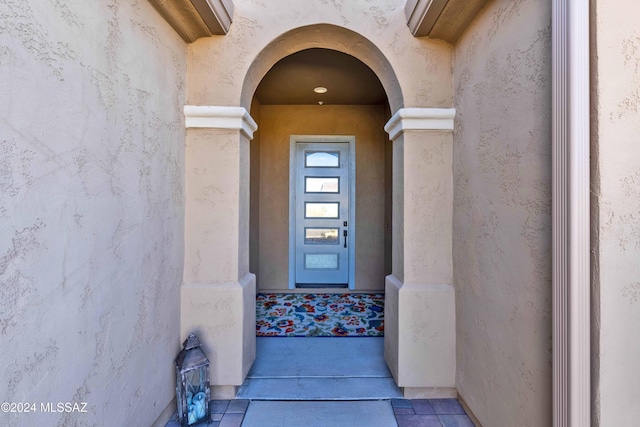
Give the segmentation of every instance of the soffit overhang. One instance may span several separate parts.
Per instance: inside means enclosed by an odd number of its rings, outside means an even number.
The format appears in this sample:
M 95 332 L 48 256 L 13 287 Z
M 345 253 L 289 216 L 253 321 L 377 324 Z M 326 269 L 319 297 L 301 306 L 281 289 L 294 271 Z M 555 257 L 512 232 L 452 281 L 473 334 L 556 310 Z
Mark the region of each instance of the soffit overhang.
M 229 30 L 232 20 L 234 6 L 232 0 L 148 0 L 154 7 L 171 26 L 188 44 L 200 38 L 215 35 L 225 35 Z
M 473 19 L 489 0 L 407 0 L 405 7 L 405 11 L 407 18 L 407 23 L 413 35 L 417 37 L 421 37 L 425 36 L 430 38 L 441 39 L 450 43 L 454 44 L 460 36 L 469 25 Z

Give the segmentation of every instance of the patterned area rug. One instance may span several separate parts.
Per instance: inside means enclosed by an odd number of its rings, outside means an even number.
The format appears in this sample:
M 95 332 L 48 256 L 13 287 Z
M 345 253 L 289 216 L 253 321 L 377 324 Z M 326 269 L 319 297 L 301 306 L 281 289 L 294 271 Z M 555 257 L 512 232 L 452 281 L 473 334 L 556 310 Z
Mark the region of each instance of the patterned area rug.
M 351 337 L 364 336 L 384 336 L 384 294 L 257 294 L 256 313 L 256 335 L 264 337 L 269 336 L 283 336 L 296 337 L 347 336 Z

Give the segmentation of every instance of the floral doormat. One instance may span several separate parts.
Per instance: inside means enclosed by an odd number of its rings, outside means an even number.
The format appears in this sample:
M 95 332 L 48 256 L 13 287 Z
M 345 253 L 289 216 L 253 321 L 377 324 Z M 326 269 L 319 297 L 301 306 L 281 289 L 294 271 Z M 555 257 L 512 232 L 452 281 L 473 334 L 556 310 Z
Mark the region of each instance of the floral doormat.
M 257 294 L 256 311 L 256 336 L 316 337 L 329 336 L 367 337 L 384 335 L 384 294 L 277 294 L 270 293 L 266 294 Z

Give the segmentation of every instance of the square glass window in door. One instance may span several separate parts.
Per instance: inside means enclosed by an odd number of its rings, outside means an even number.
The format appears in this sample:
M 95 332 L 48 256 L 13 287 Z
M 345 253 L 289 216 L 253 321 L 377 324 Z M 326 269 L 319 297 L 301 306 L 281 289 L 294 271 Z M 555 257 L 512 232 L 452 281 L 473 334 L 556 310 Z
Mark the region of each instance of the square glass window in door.
M 339 244 L 339 228 L 313 228 L 305 227 L 305 237 L 304 244 Z
M 305 254 L 304 264 L 306 269 L 319 270 L 338 270 L 338 254 Z
M 332 218 L 336 219 L 339 218 L 339 202 L 331 203 L 305 202 L 305 219 L 316 218 Z
M 339 193 L 339 177 L 305 177 L 305 193 Z

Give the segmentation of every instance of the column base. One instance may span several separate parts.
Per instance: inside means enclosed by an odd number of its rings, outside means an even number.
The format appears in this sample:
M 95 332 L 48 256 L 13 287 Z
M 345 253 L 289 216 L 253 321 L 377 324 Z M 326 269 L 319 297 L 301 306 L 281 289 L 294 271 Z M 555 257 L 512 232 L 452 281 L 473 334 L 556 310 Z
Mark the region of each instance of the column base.
M 405 393 L 442 393 L 448 397 L 455 388 L 456 354 L 455 319 L 455 295 L 453 287 L 447 284 L 404 284 L 392 274 L 385 279 L 385 359 L 398 386 L 405 389 Z
M 254 274 L 248 274 L 237 283 L 191 283 L 183 285 L 181 291 L 181 336 L 184 341 L 190 332 L 196 333 L 210 362 L 210 384 L 215 387 L 222 385 L 221 392 L 228 394 L 231 386 L 241 386 L 256 357 L 255 313 L 256 278 Z
M 217 399 L 226 400 L 235 399 L 236 395 L 239 388 L 238 386 L 224 385 L 211 385 L 210 391 L 211 393 L 210 395 L 211 399 Z
M 448 398 L 457 398 L 458 396 L 457 390 L 455 388 L 439 387 L 403 387 L 402 390 L 404 398 L 409 399 L 425 399 Z

